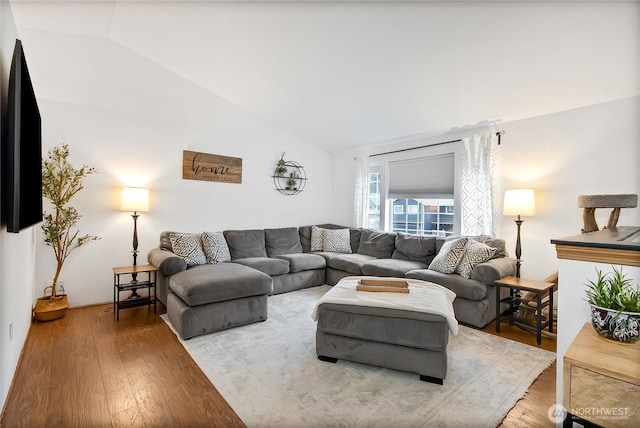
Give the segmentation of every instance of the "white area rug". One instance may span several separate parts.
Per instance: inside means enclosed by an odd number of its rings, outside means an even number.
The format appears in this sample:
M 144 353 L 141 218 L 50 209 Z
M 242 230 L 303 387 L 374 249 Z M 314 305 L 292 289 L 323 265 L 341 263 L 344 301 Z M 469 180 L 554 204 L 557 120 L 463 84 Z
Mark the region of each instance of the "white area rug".
M 451 336 L 448 347 L 449 365 L 447 376 L 442 386 L 420 381 L 418 375 L 339 360 L 336 364 L 318 361 L 315 351 L 315 323 L 311 318 L 312 309 L 317 299 L 328 290 L 330 286 L 322 286 L 269 297 L 269 320 L 183 341 L 182 344 L 243 421 L 250 427 L 454 427 L 495 427 L 528 389 L 531 384 L 556 358 L 554 353 L 461 326 L 458 336 Z

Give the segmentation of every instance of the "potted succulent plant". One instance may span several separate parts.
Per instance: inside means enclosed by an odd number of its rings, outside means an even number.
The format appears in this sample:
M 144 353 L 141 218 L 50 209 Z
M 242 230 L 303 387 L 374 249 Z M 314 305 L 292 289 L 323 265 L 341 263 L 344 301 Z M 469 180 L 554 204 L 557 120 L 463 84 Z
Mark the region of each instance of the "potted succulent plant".
M 64 291 L 60 294 L 60 274 L 65 261 L 69 255 L 74 249 L 99 239 L 99 236 L 89 235 L 80 235 L 75 226 L 81 216 L 75 208 L 69 205 L 70 200 L 83 188 L 82 182 L 85 177 L 95 172 L 95 168 L 84 165 L 78 170 L 68 162 L 69 148 L 67 144 L 62 144 L 49 150 L 47 158 L 43 160 L 42 167 L 43 196 L 50 200 L 54 211 L 44 214 L 42 229 L 45 243 L 53 249 L 57 261 L 56 270 L 51 285 L 45 288 L 44 297 L 38 298 L 34 310 L 34 316 L 36 320 L 45 321 L 56 319 L 64 316 L 68 307 L 67 297 Z
M 285 174 L 288 170 L 286 166 L 286 162 L 284 159 L 285 152 L 283 152 L 281 157 L 276 167 L 275 171 L 275 175 L 281 176 Z
M 589 280 L 586 289 L 587 301 L 591 306 L 592 326 L 602 337 L 625 343 L 634 343 L 640 341 L 640 288 L 622 272 L 622 266 L 619 270 L 612 266 L 613 272 L 604 273 L 596 268 L 597 280 Z

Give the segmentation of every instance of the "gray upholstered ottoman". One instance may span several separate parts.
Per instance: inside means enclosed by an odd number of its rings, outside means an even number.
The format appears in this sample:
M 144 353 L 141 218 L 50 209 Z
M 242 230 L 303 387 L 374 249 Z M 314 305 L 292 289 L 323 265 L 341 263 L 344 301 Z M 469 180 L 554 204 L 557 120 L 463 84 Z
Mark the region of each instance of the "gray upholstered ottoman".
M 419 374 L 421 380 L 442 384 L 447 372 L 447 345 L 450 332 L 457 334 L 458 325 L 453 316 L 452 302 L 455 297 L 454 293 L 438 285 L 416 280 L 409 280 L 410 294 L 354 291 L 358 281 L 362 277 L 345 277 L 318 302 L 313 316 L 317 320 L 316 351 L 318 358 L 324 361 L 335 362 L 340 359 Z M 421 307 L 424 299 L 425 305 Z
M 171 276 L 169 283 L 170 292 L 167 297 L 167 314 L 173 327 L 183 339 L 255 322 L 266 320 L 268 315 L 267 296 L 274 290 L 271 276 L 251 268 L 237 263 L 221 263 L 197 266 Z

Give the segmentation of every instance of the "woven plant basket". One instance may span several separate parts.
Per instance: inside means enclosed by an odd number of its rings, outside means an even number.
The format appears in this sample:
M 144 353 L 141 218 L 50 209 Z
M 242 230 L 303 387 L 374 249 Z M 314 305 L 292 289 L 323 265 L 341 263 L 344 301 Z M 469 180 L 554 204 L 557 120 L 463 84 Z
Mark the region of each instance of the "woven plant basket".
M 69 306 L 67 296 L 64 292 L 64 287 L 60 286 L 64 294 L 59 294 L 54 297 L 50 295 L 46 295 L 48 290 L 52 287 L 46 287 L 44 291 L 45 296 L 38 298 L 35 306 L 33 310 L 33 318 L 37 321 L 52 321 L 61 318 L 65 316 Z

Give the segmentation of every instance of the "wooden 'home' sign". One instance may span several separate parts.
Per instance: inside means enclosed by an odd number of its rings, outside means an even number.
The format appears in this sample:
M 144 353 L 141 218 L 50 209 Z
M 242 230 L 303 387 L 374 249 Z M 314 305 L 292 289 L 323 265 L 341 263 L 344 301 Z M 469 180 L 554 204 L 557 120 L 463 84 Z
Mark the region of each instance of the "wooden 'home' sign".
M 242 183 L 242 159 L 234 157 L 203 153 L 183 150 L 183 179 L 230 183 Z

